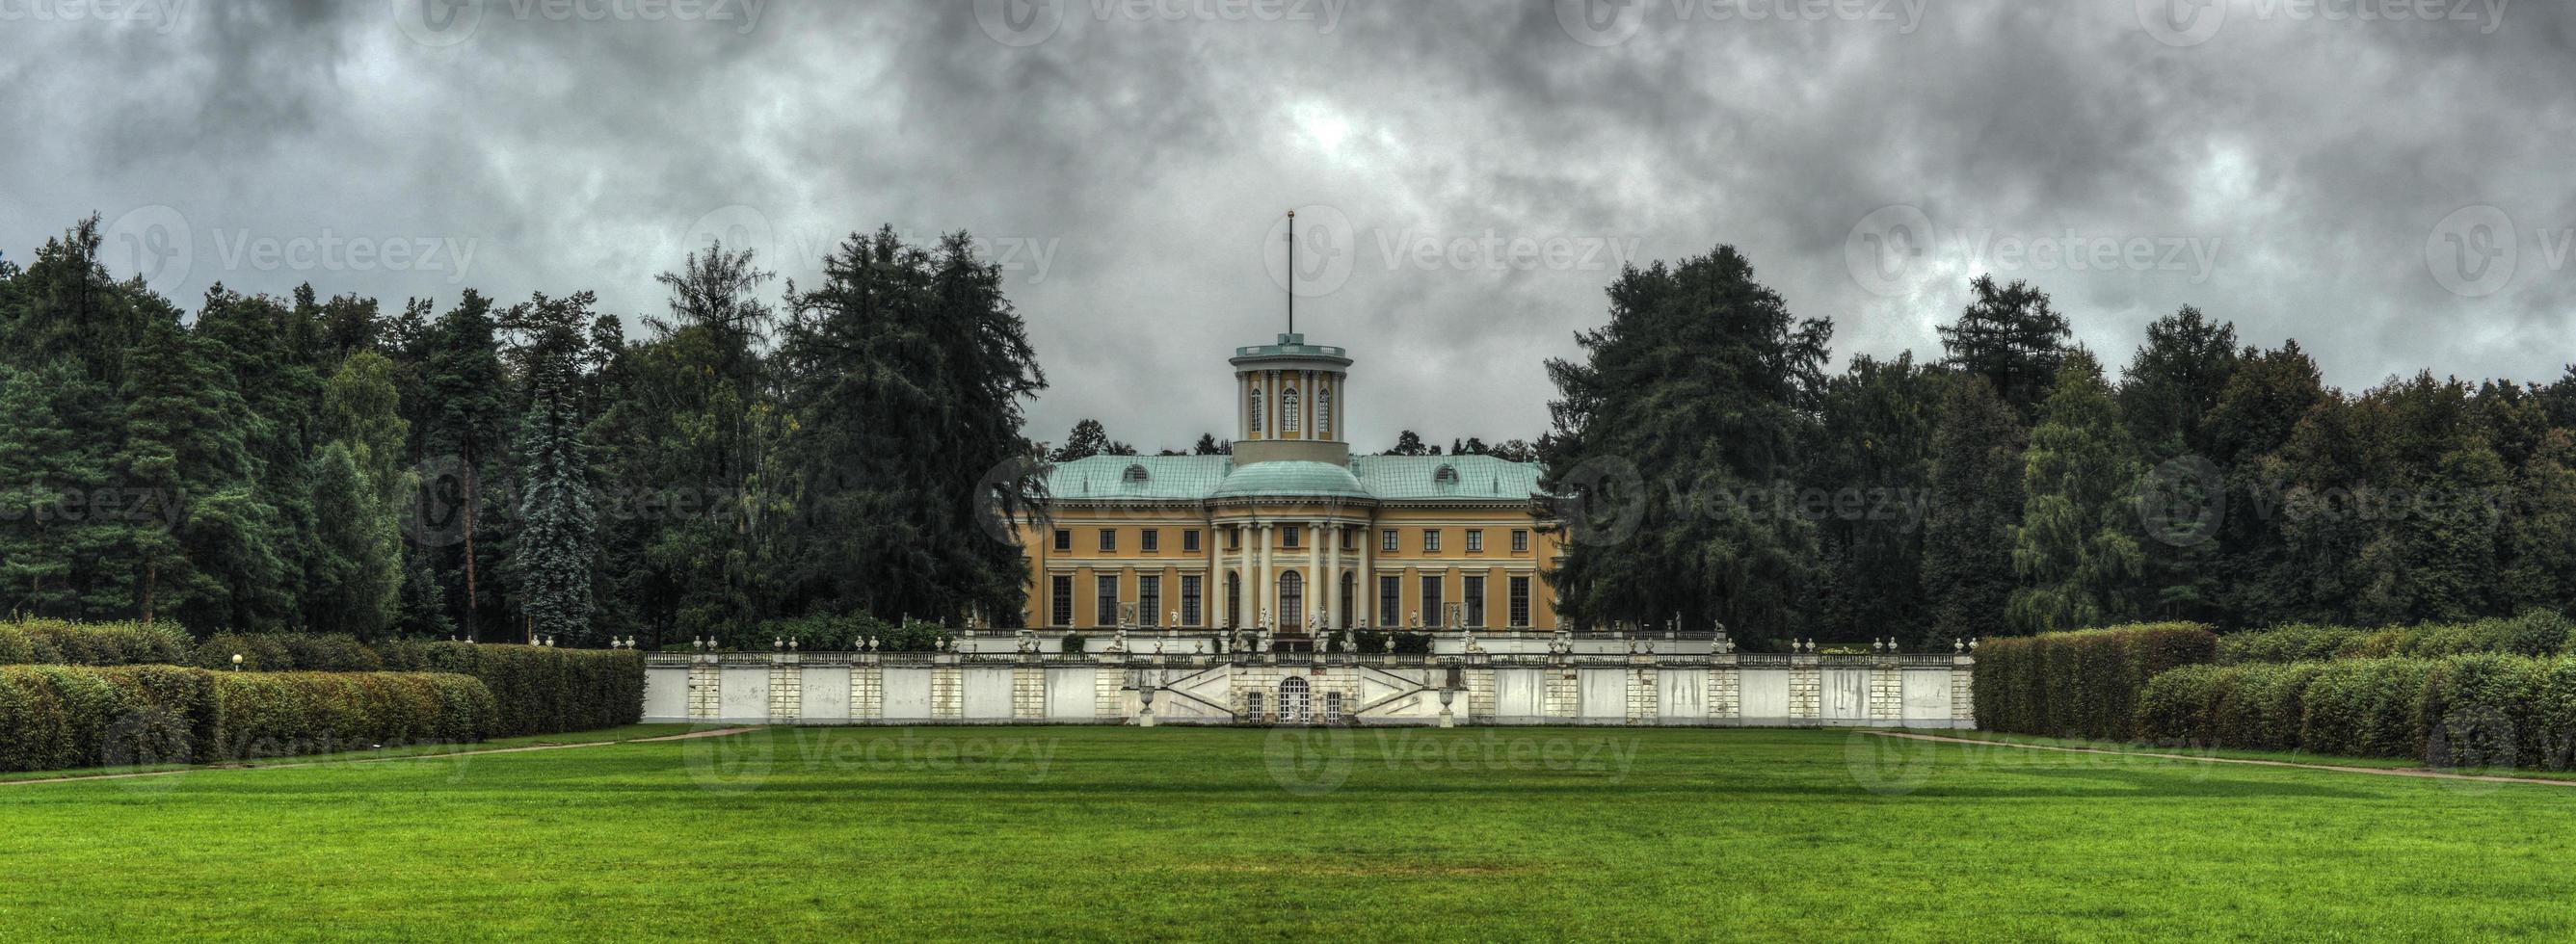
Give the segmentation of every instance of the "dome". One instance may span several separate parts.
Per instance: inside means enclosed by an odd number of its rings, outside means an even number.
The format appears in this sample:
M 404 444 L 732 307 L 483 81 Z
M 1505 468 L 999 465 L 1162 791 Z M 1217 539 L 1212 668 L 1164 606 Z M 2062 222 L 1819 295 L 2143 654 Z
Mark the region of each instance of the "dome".
M 1217 499 L 1267 497 L 1321 497 L 1368 499 L 1372 497 L 1349 470 L 1332 463 L 1304 461 L 1268 461 L 1237 466 L 1217 487 L 1211 497 Z

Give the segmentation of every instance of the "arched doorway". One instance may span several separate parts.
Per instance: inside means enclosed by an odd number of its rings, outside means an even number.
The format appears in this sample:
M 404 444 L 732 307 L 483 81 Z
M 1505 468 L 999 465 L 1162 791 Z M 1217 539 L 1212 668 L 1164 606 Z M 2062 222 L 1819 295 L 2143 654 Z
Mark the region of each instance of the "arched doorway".
M 1311 690 L 1307 679 L 1297 676 L 1290 676 L 1280 683 L 1279 692 L 1278 718 L 1281 723 L 1292 724 L 1305 724 L 1311 722 Z
M 1298 631 L 1303 625 L 1302 618 L 1304 614 L 1302 592 L 1302 576 L 1298 571 L 1290 570 L 1280 574 L 1278 586 L 1278 623 L 1282 630 Z
M 1343 572 L 1338 593 L 1339 609 L 1339 626 L 1345 628 L 1354 626 L 1354 601 L 1357 594 L 1357 574 L 1353 572 Z

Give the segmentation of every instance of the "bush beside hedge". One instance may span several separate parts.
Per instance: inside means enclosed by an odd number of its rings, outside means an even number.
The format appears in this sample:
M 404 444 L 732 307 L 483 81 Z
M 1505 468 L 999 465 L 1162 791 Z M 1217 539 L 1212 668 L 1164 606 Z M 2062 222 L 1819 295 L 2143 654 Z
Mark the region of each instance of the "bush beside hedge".
M 1976 724 L 1982 730 L 2106 739 L 2131 739 L 2139 694 L 2152 678 L 2178 667 L 2207 663 L 2215 658 L 2217 637 L 2203 624 L 2160 623 L 1987 640 L 1977 649 L 1974 672 Z
M 2300 624 L 2259 631 L 2232 633 L 2219 638 L 2219 662 L 2223 664 L 2280 663 L 2350 658 L 2431 657 L 2483 653 L 2547 656 L 2568 652 L 2576 645 L 2576 622 L 2553 611 L 2532 610 L 2510 618 L 2494 618 L 2454 624 L 2426 624 L 2410 627 L 2367 628 Z
M 185 663 L 193 644 L 185 631 L 172 624 L 112 623 L 80 623 L 41 619 L 16 622 L 0 622 L 0 664 L 56 664 L 100 666 Z
M 421 653 L 428 670 L 466 675 L 482 681 L 499 704 L 493 736 L 517 736 L 587 730 L 640 722 L 646 671 L 640 653 L 624 650 L 588 650 L 530 646 L 438 642 L 426 644 Z
M 2435 767 L 2538 767 L 2566 770 L 2576 762 L 2576 660 L 2482 653 L 2436 659 L 2406 658 L 2356 659 L 2301 663 L 2189 666 L 2159 675 L 2141 693 L 2136 727 L 2142 739 L 2161 744 L 2265 750 L 2296 750 L 2339 756 L 2415 758 Z
M 104 667 L 47 665 L 0 667 L 0 770 L 23 771 L 244 759 L 393 744 L 472 742 L 488 736 L 498 711 L 491 694 L 479 681 L 458 675 L 415 673 L 266 673 L 224 672 L 177 666 Z

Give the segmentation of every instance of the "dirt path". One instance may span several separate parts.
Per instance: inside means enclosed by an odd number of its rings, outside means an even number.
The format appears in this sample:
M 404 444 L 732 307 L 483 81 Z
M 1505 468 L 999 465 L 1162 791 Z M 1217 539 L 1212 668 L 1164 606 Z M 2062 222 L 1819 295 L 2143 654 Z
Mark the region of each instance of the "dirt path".
M 2576 787 L 2576 781 L 2523 777 L 2447 773 L 2423 768 L 2382 768 L 2303 763 L 2245 758 L 2226 758 L 2142 751 L 2129 751 L 2033 744 L 1899 732 L 1873 731 L 1878 736 L 1936 742 L 2116 756 L 2145 757 L 2194 762 L 2209 762 L 2416 778 Z
M 159 771 L 71 775 L 39 779 L 0 781 L 0 787 L 40 784 L 169 776 L 208 771 L 305 768 L 352 763 L 374 763 L 544 751 L 674 741 L 731 735 L 757 730 L 757 726 L 740 726 L 650 737 L 605 741 L 526 745 L 510 747 L 417 754 L 388 757 L 354 757 L 330 760 L 287 761 L 276 763 L 233 762 Z

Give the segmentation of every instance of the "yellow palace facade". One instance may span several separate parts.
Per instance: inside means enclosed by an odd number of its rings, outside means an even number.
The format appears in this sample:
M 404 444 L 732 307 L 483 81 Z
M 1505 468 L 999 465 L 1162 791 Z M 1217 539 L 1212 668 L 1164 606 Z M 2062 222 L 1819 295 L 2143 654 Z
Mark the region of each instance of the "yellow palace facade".
M 1128 603 L 1137 627 L 1161 630 L 1272 629 L 1291 638 L 1328 630 L 1403 627 L 1555 630 L 1554 596 L 1543 575 L 1561 553 L 1555 536 L 1542 530 L 1538 466 L 1486 456 L 1352 456 L 1346 439 L 1350 360 L 1344 348 L 1310 344 L 1293 332 L 1270 344 L 1237 348 L 1231 360 L 1238 429 L 1231 456 L 1096 456 L 1056 465 L 1048 475 L 1047 517 L 1020 525 L 1030 579 L 1024 626 L 1061 630 L 1113 630 Z

